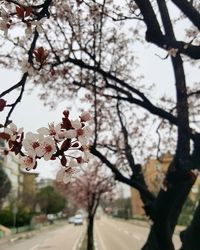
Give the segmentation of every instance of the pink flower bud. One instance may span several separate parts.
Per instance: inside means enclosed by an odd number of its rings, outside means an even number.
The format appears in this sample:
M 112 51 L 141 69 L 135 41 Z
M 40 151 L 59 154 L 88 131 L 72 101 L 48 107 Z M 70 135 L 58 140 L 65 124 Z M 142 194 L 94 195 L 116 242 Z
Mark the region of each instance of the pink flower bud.
M 0 99 L 0 112 L 3 111 L 6 105 L 6 101 L 4 99 Z
M 81 117 L 80 115 L 81 121 L 85 122 L 91 120 L 92 118 L 89 112 L 88 111 L 84 111 L 81 115 Z

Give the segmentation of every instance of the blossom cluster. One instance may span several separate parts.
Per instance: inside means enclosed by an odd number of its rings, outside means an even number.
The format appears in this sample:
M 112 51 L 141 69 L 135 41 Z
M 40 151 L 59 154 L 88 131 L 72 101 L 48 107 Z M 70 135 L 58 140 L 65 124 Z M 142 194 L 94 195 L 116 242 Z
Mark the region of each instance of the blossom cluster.
M 19 19 L 24 26 L 25 24 L 25 34 L 27 38 L 31 36 L 33 32 L 34 29 L 36 29 L 38 33 L 42 33 L 43 29 L 42 25 L 43 23 L 46 19 L 45 17 L 41 18 L 37 18 L 37 13 L 33 10 L 31 6 L 24 6 L 16 5 L 15 9 L 13 9 L 10 2 L 5 0 L 4 4 L 1 4 L 0 13 L 0 30 L 2 30 L 3 31 L 5 35 L 7 35 L 10 28 L 19 23 Z
M 39 128 L 36 133 L 29 132 L 24 135 L 23 128 L 18 128 L 14 123 L 10 123 L 7 127 L 2 127 L 3 130 L 0 134 L 0 139 L 7 141 L 8 149 L 4 150 L 4 153 L 13 152 L 17 155 L 20 155 L 20 164 L 28 171 L 37 167 L 37 159 L 43 159 L 46 161 L 59 159 L 62 168 L 58 171 L 56 179 L 65 183 L 69 182 L 73 174 L 78 171 L 80 164 L 87 163 L 92 156 L 89 150 L 89 139 L 92 133 L 88 121 L 92 119 L 90 113 L 86 111 L 81 114 L 78 119 L 73 120 L 69 118 L 69 110 L 64 110 L 63 115 L 62 122 L 58 124 L 51 123 L 46 127 Z
M 0 6 L 0 31 L 4 32 L 4 35 L 7 36 L 11 33 L 10 32 L 16 23 L 19 27 L 19 23 L 24 28 L 24 32 L 26 41 L 37 31 L 37 33 L 44 33 L 43 23 L 48 19 L 45 14 L 41 16 L 39 10 L 33 6 L 13 3 L 7 0 L 1 1 Z M 19 64 L 21 67 L 23 73 L 27 72 L 30 76 L 34 74 L 34 71 L 40 69 L 45 62 L 48 55 L 47 51 L 43 47 L 39 47 L 34 49 L 33 54 L 33 59 L 35 59 L 34 64 L 32 58 L 31 60 L 26 58 L 22 60 Z M 20 44 L 22 42 L 18 36 L 16 43 Z

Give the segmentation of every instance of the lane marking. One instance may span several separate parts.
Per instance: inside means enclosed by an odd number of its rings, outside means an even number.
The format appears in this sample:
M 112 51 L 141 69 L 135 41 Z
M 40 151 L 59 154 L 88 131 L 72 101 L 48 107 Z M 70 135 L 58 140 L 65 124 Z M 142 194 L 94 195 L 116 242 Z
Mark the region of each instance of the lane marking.
M 96 234 L 94 234 L 94 242 L 95 250 L 98 250 L 97 239 L 96 238 Z
M 127 235 L 131 236 L 132 233 L 132 237 L 139 241 L 143 240 L 142 239 L 142 237 L 138 236 L 133 233 L 130 232 L 126 230 L 124 230 L 119 226 L 120 227 L 116 227 L 116 225 L 112 224 L 112 221 L 111 223 L 107 222 L 107 223 L 115 229 L 119 231 L 120 232 L 122 232 L 126 234 Z M 126 223 L 124 222 L 123 222 L 124 224 Z
M 138 240 L 142 240 L 140 239 L 142 238 L 134 234 L 132 234 L 132 238 L 133 237 Z
M 104 243 L 99 231 L 96 225 L 95 227 L 96 233 L 101 245 L 102 249 L 103 250 L 107 250 L 107 249 Z
M 74 246 L 73 246 L 72 250 L 77 250 L 78 246 L 79 243 L 84 235 L 85 231 L 85 228 L 84 228 L 81 233 L 80 236 L 80 238 L 79 236 L 75 242 Z
M 29 250 L 33 250 L 39 247 L 39 244 L 36 244 L 36 245 L 29 249 Z

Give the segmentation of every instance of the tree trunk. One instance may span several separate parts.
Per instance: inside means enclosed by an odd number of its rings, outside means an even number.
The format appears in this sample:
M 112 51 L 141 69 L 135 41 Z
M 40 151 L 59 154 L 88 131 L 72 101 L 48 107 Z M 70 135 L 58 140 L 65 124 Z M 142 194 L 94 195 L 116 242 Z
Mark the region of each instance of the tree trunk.
M 172 203 L 173 197 L 172 189 L 171 188 L 166 191 L 161 190 L 158 196 L 157 200 L 155 204 L 154 217 L 153 224 L 151 227 L 150 233 L 146 243 L 142 249 L 143 250 L 174 250 L 173 244 L 172 241 L 169 219 L 170 213 L 170 204 Z
M 88 218 L 87 233 L 87 250 L 93 250 L 94 248 L 94 242 L 93 233 L 94 219 L 94 215 L 89 215 Z
M 194 182 L 193 178 L 184 182 L 176 183 L 166 191 L 161 190 L 158 196 L 154 205 L 155 209 L 154 210 L 154 220 L 147 241 L 142 250 L 175 250 L 172 242 L 172 238 L 177 221 L 179 216 L 181 212 L 182 207 L 187 197 Z
M 186 230 L 182 232 L 181 233 L 182 246 L 180 250 L 199 250 L 200 248 L 200 234 L 199 236 L 200 230 L 200 202 L 197 207 L 192 220 L 190 224 Z
M 174 250 L 174 247 L 169 233 L 167 232 L 163 232 L 166 231 L 162 229 L 163 237 L 158 237 L 158 230 L 159 226 L 152 225 L 149 236 L 148 237 L 147 241 L 143 247 L 142 250 Z M 162 242 L 162 245 L 158 240 L 158 239 L 161 240 L 161 238 L 164 238 L 165 242 Z M 166 224 L 165 223 L 161 223 L 165 226 L 163 227 L 166 228 Z

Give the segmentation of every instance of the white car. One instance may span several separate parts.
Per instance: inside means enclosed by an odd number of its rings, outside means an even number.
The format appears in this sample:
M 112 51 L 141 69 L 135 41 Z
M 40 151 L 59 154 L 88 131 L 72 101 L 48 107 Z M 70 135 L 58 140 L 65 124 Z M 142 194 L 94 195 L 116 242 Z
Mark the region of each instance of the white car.
M 82 214 L 78 214 L 74 216 L 74 225 L 83 225 L 83 218 Z
M 74 217 L 69 217 L 68 220 L 69 225 L 70 224 L 74 223 Z

